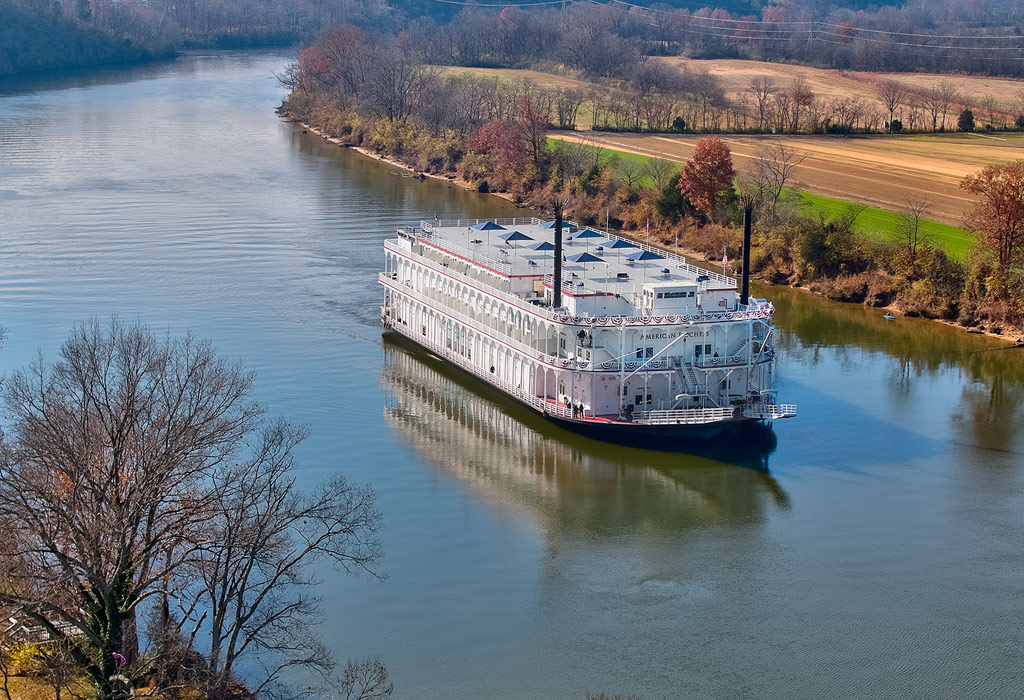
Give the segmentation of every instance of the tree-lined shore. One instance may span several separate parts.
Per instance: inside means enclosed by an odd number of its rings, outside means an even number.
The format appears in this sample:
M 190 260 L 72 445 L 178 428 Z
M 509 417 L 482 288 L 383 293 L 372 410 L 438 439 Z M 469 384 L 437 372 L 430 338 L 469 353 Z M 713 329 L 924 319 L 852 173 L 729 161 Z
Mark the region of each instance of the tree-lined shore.
M 292 92 L 282 106 L 282 113 L 342 142 L 402 163 L 415 170 L 459 180 L 463 185 L 483 192 L 499 192 L 520 204 L 543 210 L 568 197 L 572 216 L 583 224 L 605 225 L 650 237 L 653 242 L 698 253 L 710 260 L 739 257 L 741 201 L 753 203 L 756 219 L 750 271 L 768 281 L 809 287 L 833 299 L 893 307 L 903 312 L 1008 334 L 1020 328 L 1024 301 L 1019 292 L 1021 240 L 979 209 L 973 217 L 978 242 L 965 261 L 953 260 L 921 231 L 929 207 L 927 201 L 907 202 L 893 241 L 877 240 L 854 230 L 859 206 L 832 217 L 805 212 L 788 192 L 792 170 L 802 157 L 799 151 L 777 145 L 765 147 L 747 172 L 734 173 L 724 143 L 714 156 L 723 174 L 714 189 L 697 192 L 692 174 L 703 162 L 696 153 L 686 168 L 658 158 L 624 161 L 585 140 L 549 142 L 548 131 L 571 122 L 579 104 L 562 90 L 545 89 L 533 83 L 439 73 L 426 64 L 398 38 L 372 36 L 354 26 L 334 29 L 305 51 L 283 79 Z M 986 176 L 989 187 L 1004 180 L 1008 173 L 998 169 Z M 971 178 L 963 188 L 984 196 L 986 189 Z

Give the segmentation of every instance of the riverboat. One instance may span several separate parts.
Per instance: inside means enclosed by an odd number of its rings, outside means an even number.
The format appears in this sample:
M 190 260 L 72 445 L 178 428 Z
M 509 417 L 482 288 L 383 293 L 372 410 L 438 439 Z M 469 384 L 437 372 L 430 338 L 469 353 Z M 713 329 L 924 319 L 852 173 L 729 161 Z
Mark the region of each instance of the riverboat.
M 380 316 L 384 327 L 399 333 L 563 426 L 602 439 L 650 444 L 652 439 L 707 439 L 796 415 L 796 405 L 777 403 L 774 385 L 773 305 L 766 300 L 751 298 L 737 289 L 737 279 L 689 264 L 684 258 L 616 235 L 535 218 L 435 220 L 397 229 L 397 236 L 384 241 L 385 269 L 378 275 L 385 294 Z

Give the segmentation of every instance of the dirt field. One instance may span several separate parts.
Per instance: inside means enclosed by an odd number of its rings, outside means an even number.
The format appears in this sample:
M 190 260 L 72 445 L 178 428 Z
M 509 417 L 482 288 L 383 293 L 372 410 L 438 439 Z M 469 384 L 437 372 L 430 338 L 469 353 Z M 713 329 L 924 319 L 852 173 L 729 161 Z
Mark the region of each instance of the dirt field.
M 926 199 L 931 203 L 927 218 L 960 227 L 974 200 L 959 189 L 959 180 L 985 166 L 1024 158 L 1024 134 L 950 134 L 937 135 L 836 137 L 816 136 L 723 136 L 733 153 L 737 169 L 743 169 L 767 140 L 781 139 L 807 156 L 795 172 L 793 186 L 803 191 L 899 211 L 910 199 Z M 696 60 L 669 58 L 659 59 L 694 70 L 705 69 L 718 77 L 731 98 L 748 88 L 752 76 L 771 75 L 781 87 L 797 76 L 803 77 L 818 97 L 855 96 L 877 102 L 877 81 L 892 78 L 922 86 L 936 85 L 943 80 L 953 81 L 964 95 L 976 99 L 991 95 L 1008 108 L 1019 102 L 1024 81 L 986 77 L 915 74 L 878 74 L 824 70 L 800 66 L 741 60 Z M 700 136 L 586 133 L 586 137 L 605 147 L 679 161 L 687 160 Z M 528 79 L 547 87 L 589 89 L 590 83 L 531 70 L 443 68 L 453 74 L 471 73 L 515 80 Z M 589 110 L 582 108 L 578 126 L 585 130 L 589 125 Z M 564 133 L 552 133 L 554 138 L 568 138 Z
M 805 191 L 898 211 L 911 199 L 925 199 L 931 203 L 926 218 L 957 226 L 961 225 L 965 213 L 973 206 L 974 199 L 958 189 L 961 178 L 987 165 L 1024 158 L 1024 137 L 950 134 L 935 136 L 890 137 L 760 136 L 722 136 L 732 152 L 737 171 L 747 167 L 760 148 L 771 140 L 782 140 L 807 157 L 794 171 L 792 186 Z M 613 134 L 587 132 L 584 138 L 608 148 L 679 161 L 689 158 L 700 136 Z M 579 138 L 559 132 L 550 135 L 556 138 Z
M 729 99 L 735 99 L 749 88 L 751 79 L 758 76 L 770 76 L 779 87 L 788 85 L 796 77 L 803 77 L 813 92 L 820 97 L 859 97 L 867 99 L 877 99 L 875 83 L 852 77 L 852 73 L 833 70 L 824 70 L 801 66 L 733 59 L 698 60 L 675 57 L 659 58 L 670 65 L 683 66 L 692 71 L 706 71 L 719 79 Z
M 765 75 L 772 77 L 778 86 L 788 85 L 795 76 L 803 77 L 817 96 L 829 98 L 838 96 L 849 97 L 854 96 L 877 102 L 877 85 L 880 81 L 891 79 L 922 88 L 933 88 L 943 81 L 949 81 L 956 85 L 961 95 L 975 102 L 987 97 L 995 97 L 1001 108 L 1015 112 L 1019 109 L 1024 81 L 1005 78 L 906 73 L 890 73 L 884 74 L 850 71 L 826 70 L 809 67 L 756 61 L 724 59 L 702 60 L 669 57 L 658 59 L 670 64 L 685 66 L 693 71 L 706 70 L 721 81 L 728 97 L 734 99 L 747 89 L 753 77 Z

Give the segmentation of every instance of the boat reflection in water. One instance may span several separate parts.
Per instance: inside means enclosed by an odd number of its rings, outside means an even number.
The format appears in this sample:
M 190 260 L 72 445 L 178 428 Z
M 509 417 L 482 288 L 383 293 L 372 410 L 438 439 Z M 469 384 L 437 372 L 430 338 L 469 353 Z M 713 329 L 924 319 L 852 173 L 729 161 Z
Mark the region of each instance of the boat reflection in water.
M 776 443 L 769 427 L 758 440 L 741 447 L 723 440 L 723 450 L 715 454 L 710 446 L 699 454 L 636 449 L 592 440 L 559 428 L 393 333 L 383 338 L 384 361 L 380 380 L 386 394 L 386 417 L 400 435 L 421 457 L 494 500 L 508 504 L 527 505 L 554 519 L 553 526 L 604 532 L 645 528 L 677 530 L 724 522 L 755 522 L 761 520 L 767 508 L 788 508 L 788 497 L 768 471 L 767 460 Z

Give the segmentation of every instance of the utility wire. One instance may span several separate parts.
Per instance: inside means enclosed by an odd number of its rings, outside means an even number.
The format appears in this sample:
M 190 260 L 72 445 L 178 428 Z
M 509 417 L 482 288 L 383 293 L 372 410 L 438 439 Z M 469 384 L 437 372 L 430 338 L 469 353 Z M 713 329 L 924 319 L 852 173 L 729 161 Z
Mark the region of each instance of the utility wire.
M 777 27 L 781 25 L 808 25 L 812 28 L 823 27 L 847 31 L 873 33 L 900 36 L 928 38 L 1001 41 L 1010 40 L 1024 41 L 1024 36 L 1016 35 L 995 36 L 991 35 L 976 35 L 934 34 L 865 28 L 813 20 L 790 20 L 777 22 L 749 19 L 731 19 L 709 17 L 690 14 L 684 17 L 689 21 L 715 23 L 749 25 L 769 25 Z M 596 0 L 589 0 L 592 4 L 606 6 L 621 5 L 649 12 L 673 14 L 680 14 L 681 10 L 668 10 L 661 8 L 646 7 L 622 0 L 609 0 L 603 3 Z M 789 30 L 781 29 L 775 31 L 807 31 L 805 30 Z

